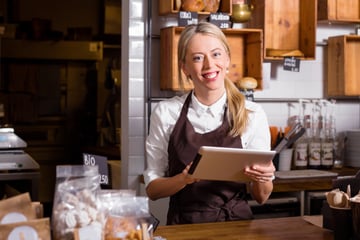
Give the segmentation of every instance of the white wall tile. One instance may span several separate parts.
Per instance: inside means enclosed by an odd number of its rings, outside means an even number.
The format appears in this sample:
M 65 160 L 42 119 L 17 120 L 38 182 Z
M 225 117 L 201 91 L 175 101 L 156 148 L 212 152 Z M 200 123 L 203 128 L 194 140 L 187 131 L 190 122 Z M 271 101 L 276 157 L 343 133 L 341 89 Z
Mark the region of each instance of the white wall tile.
M 137 40 L 134 36 L 129 43 L 129 58 L 134 59 L 143 59 L 144 55 L 144 42 L 142 38 L 138 39 Z
M 139 118 L 144 117 L 144 111 L 145 107 L 144 102 L 144 98 L 130 98 L 129 101 L 129 109 L 128 113 L 129 118 L 133 118 L 134 117 Z
M 130 122 L 129 120 L 129 137 L 143 137 L 145 132 L 145 127 L 144 118 L 142 117 L 133 117 L 132 117 Z
M 144 78 L 144 60 L 142 59 L 129 59 L 129 69 L 130 73 L 129 73 L 131 78 L 145 79 Z M 128 84 L 131 85 L 131 82 Z
M 145 93 L 145 82 L 143 78 L 132 78 L 129 80 L 130 84 L 130 88 L 131 96 L 135 98 L 143 98 Z
M 144 5 L 142 1 L 140 0 L 131 0 L 133 1 L 129 1 L 130 7 L 129 13 L 129 17 L 134 19 L 139 18 L 143 20 L 144 14 L 143 15 L 144 9 Z
M 144 168 L 144 160 L 143 156 L 131 156 L 129 159 L 129 175 L 136 176 L 136 175 L 139 176 L 141 175 L 138 173 L 142 173 Z
M 134 21 L 130 21 L 129 24 L 129 36 L 137 36 L 137 37 L 145 35 L 144 34 L 144 22 L 136 20 Z
M 136 157 L 142 156 L 142 158 L 145 154 L 145 141 L 144 136 L 139 136 L 141 137 L 130 137 L 128 138 L 129 144 L 129 159 L 131 159 L 131 157 L 138 156 Z M 129 163 L 129 166 L 133 166 L 131 165 Z M 131 172 L 131 169 L 128 171 Z

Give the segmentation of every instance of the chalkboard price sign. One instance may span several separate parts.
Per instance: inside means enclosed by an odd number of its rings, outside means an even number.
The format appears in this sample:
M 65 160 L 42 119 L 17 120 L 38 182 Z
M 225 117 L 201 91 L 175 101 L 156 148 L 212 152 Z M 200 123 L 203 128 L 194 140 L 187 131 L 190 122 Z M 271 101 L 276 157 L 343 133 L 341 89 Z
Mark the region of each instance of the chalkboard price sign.
M 283 65 L 283 69 L 287 71 L 299 72 L 300 70 L 300 59 L 293 57 L 284 57 Z
M 178 25 L 181 26 L 186 26 L 192 24 L 197 24 L 198 22 L 198 13 L 196 12 L 191 12 L 179 11 L 178 16 Z
M 108 167 L 107 158 L 107 157 L 96 155 L 85 153 L 83 153 L 83 164 L 86 165 L 93 166 L 97 165 L 99 169 L 100 180 L 100 184 L 105 185 L 109 185 Z
M 214 24 L 215 25 L 216 25 L 220 28 L 230 28 L 231 23 L 230 20 L 230 16 L 228 14 L 220 13 L 211 13 L 209 17 L 209 22 Z

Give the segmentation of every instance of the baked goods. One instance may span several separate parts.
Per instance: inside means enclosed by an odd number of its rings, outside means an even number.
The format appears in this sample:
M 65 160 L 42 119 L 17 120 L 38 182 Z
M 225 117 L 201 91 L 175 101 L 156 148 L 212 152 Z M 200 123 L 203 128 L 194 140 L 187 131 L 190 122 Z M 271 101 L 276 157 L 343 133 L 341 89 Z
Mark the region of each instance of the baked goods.
M 193 12 L 206 12 L 215 13 L 218 11 L 220 4 L 221 0 L 174 0 L 174 8 L 175 10 L 179 10 Z
M 204 0 L 182 0 L 181 9 L 185 11 L 194 12 L 198 12 L 202 11 L 205 7 L 205 3 Z
M 348 194 L 338 189 L 335 189 L 329 192 L 326 192 L 326 198 L 328 203 L 330 207 L 341 208 L 350 208 L 350 201 L 349 203 L 350 198 Z
M 212 13 L 216 13 L 218 11 L 220 3 L 220 0 L 204 0 L 205 2 L 205 9 L 204 7 L 203 11 Z
M 235 83 L 238 88 L 241 89 L 255 89 L 257 86 L 257 80 L 255 78 L 251 77 L 244 77 Z

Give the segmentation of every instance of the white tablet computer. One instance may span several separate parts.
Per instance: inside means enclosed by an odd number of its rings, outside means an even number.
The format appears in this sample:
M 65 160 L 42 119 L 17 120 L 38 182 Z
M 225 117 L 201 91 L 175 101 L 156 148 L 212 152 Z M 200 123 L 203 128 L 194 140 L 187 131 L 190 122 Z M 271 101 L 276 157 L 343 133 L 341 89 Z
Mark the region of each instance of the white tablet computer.
M 189 173 L 195 178 L 207 180 L 213 180 L 245 182 L 250 180 L 244 173 L 244 169 L 254 164 L 265 165 L 269 164 L 277 152 L 270 150 L 266 151 L 262 150 L 257 150 L 233 148 L 202 146 L 199 150 L 198 154 L 191 167 Z

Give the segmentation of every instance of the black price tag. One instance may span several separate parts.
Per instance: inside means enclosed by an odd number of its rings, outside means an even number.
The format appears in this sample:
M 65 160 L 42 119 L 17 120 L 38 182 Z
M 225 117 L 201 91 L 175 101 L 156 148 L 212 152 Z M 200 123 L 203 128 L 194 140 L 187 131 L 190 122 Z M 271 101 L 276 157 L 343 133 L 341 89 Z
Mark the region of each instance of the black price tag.
M 197 24 L 198 22 L 198 13 L 196 12 L 191 12 L 179 11 L 178 16 L 178 25 L 181 26 L 186 26 L 192 24 Z
M 211 13 L 209 17 L 209 22 L 214 24 L 215 25 L 216 25 L 220 28 L 230 28 L 231 24 L 230 20 L 230 16 L 228 14 L 220 13 Z
M 300 70 L 300 59 L 293 57 L 284 57 L 283 65 L 283 69 L 287 71 L 299 72 Z
M 83 164 L 86 165 L 93 166 L 97 165 L 99 169 L 100 180 L 100 184 L 105 185 L 109 185 L 108 167 L 107 158 L 107 157 L 96 155 L 85 153 L 83 153 Z

